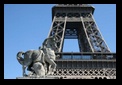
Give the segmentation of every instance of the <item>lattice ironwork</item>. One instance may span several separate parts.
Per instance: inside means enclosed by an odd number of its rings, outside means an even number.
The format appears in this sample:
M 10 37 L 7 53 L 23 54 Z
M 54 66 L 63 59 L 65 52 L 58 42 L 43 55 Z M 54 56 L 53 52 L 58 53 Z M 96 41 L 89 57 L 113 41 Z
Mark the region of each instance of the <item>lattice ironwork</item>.
M 60 76 L 64 78 L 64 79 L 68 78 L 69 79 L 74 79 L 72 78 L 78 79 L 76 78 L 81 79 L 95 79 L 96 78 L 101 79 L 99 78 L 106 79 L 116 79 L 116 69 L 115 68 L 111 68 L 103 69 L 105 68 L 97 69 L 99 68 L 95 69 L 58 69 L 55 71 L 53 76 Z
M 114 53 L 91 53 L 85 52 L 87 53 L 56 53 L 56 55 L 61 55 L 59 56 L 63 58 L 57 58 L 57 60 L 55 62 L 57 63 L 57 67 L 56 70 L 52 76 L 56 76 L 60 78 L 61 77 L 65 79 L 116 79 L 116 54 Z M 98 57 L 100 56 L 106 56 L 109 58 L 105 59 L 104 57 Z M 90 59 L 87 57 L 91 56 L 94 57 Z
M 92 14 L 93 14 L 94 8 L 91 6 L 83 4 L 60 4 L 52 8 L 53 12 L 53 20 L 51 28 L 51 32 L 50 30 L 49 35 L 50 36 L 56 35 L 57 37 L 57 43 L 59 48 L 59 52 L 62 52 L 63 45 L 64 41 L 64 39 L 78 39 L 79 46 L 80 52 L 110 52 L 110 51 L 101 34 L 100 31 L 99 31 Z M 67 10 L 67 7 L 63 8 L 63 6 L 69 6 Z M 76 6 L 78 7 L 73 7 Z M 61 7 L 58 7 L 59 6 Z M 83 8 L 85 9 L 82 9 Z
M 58 4 L 52 8 L 52 24 L 49 32 L 48 37 L 56 35 L 55 36 L 57 37 L 56 42 L 57 40 L 58 49 L 55 54 L 59 56 L 56 61 L 57 65 L 57 68 L 53 76 L 58 76 L 61 78 L 66 79 L 64 78 L 75 79 L 115 79 L 116 77 L 116 55 L 115 53 L 111 53 L 110 50 L 102 36 L 93 16 L 93 15 L 95 8 L 88 4 Z M 78 39 L 79 48 L 79 52 L 77 53 L 66 53 L 62 52 L 64 41 L 66 39 Z

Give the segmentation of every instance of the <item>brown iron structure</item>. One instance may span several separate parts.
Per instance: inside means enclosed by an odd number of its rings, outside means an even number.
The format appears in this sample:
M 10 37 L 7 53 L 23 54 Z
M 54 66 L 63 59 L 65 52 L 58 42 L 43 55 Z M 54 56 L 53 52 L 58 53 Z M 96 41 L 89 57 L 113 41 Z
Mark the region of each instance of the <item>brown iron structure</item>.
M 58 49 L 55 54 L 61 56 L 57 58 L 55 62 L 57 63 L 57 68 L 53 75 L 51 76 L 56 76 L 63 79 L 116 79 L 116 53 L 111 53 L 111 52 L 101 34 L 97 26 L 94 18 L 93 15 L 95 8 L 92 6 L 88 4 L 56 4 L 52 9 L 52 23 L 51 28 L 49 32 L 48 37 L 52 36 L 56 36 L 57 38 L 56 42 L 57 40 Z M 67 39 L 77 39 L 78 41 L 79 48 L 79 52 L 65 52 L 61 51 L 63 50 L 64 40 Z

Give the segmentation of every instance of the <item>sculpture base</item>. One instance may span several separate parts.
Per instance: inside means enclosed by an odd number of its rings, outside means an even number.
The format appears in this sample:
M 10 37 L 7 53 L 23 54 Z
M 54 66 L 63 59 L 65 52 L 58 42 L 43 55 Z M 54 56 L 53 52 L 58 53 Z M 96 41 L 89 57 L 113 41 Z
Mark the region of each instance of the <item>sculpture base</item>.
M 51 76 L 47 77 L 37 77 L 39 78 L 33 77 L 16 77 L 16 79 L 61 79 L 58 77 Z

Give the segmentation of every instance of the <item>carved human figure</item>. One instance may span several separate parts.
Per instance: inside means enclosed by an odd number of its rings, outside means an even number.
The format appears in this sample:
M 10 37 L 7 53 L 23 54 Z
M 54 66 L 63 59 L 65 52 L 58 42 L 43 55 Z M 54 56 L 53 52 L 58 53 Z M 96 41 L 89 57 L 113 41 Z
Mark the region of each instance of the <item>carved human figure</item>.
M 56 58 L 55 51 L 53 51 L 58 49 L 57 46 L 56 41 L 54 36 L 52 36 L 50 37 L 45 39 L 42 45 L 43 51 L 45 55 L 45 62 L 47 62 L 47 76 L 49 74 L 53 74 L 54 70 L 55 72 L 56 67 L 56 63 L 54 62 Z M 48 64 L 49 64 L 49 65 L 48 66 Z

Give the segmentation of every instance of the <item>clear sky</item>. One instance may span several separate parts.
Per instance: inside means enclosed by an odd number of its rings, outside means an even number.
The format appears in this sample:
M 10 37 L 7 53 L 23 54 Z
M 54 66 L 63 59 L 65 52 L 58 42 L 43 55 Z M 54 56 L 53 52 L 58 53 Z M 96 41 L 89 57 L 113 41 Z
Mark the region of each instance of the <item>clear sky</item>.
M 16 79 L 16 77 L 21 77 L 22 75 L 22 67 L 19 63 L 16 58 L 16 54 L 20 51 L 24 51 L 24 52 L 31 49 L 38 49 L 39 46 L 41 46 L 44 40 L 48 35 L 49 31 L 51 27 L 52 19 L 52 7 L 56 4 L 4 4 L 4 79 Z M 95 7 L 94 17 L 98 26 L 99 29 L 102 34 L 103 37 L 111 51 L 112 52 L 116 52 L 116 4 L 93 4 L 91 5 Z M 78 47 L 76 48 L 77 43 L 74 39 L 73 43 L 72 40 L 66 40 L 64 45 L 64 49 L 62 50 L 69 52 L 74 52 L 79 50 Z

